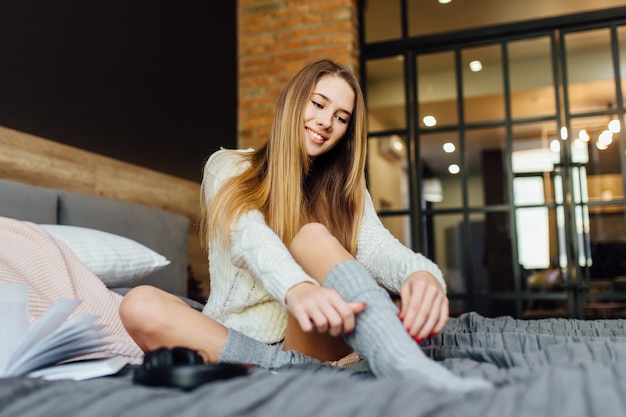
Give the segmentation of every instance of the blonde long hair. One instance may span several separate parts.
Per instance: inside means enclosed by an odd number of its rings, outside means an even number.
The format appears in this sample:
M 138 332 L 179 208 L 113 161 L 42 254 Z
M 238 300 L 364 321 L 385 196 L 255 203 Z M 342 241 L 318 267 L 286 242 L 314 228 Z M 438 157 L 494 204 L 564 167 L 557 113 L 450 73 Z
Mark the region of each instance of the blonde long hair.
M 258 210 L 263 214 L 267 224 L 287 246 L 301 227 L 308 222 L 319 222 L 325 225 L 350 253 L 356 254 L 359 225 L 363 212 L 363 203 L 366 189 L 364 174 L 367 138 L 365 105 L 360 87 L 353 73 L 346 67 L 327 60 L 321 60 L 304 67 L 287 85 L 280 96 L 268 141 L 257 150 L 245 156 L 250 168 L 226 181 L 207 206 L 206 197 L 202 195 L 202 234 L 204 243 L 227 243 L 231 224 L 248 211 Z M 345 136 L 329 151 L 311 160 L 307 154 L 303 138 L 304 124 L 304 110 L 318 81 L 325 75 L 333 75 L 344 79 L 355 93 L 355 105 Z

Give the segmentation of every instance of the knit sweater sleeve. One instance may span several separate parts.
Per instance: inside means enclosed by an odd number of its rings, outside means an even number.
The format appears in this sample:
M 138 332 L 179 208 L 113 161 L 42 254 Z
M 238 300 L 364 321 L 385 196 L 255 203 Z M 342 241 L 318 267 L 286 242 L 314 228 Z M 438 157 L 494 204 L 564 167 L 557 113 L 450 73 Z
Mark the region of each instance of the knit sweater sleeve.
M 440 283 L 445 291 L 446 285 L 441 272 L 436 264 L 421 254 L 413 251 L 405 246 L 386 229 L 378 217 L 369 193 L 366 194 L 364 211 L 358 238 L 357 260 L 361 262 L 378 281 L 382 285 L 391 291 L 398 292 L 404 280 L 412 273 L 418 271 L 425 271 L 431 273 Z
M 253 277 L 259 280 L 271 296 L 286 307 L 285 297 L 288 290 L 299 283 L 308 282 L 318 285 L 317 281 L 308 275 L 293 258 L 287 248 L 276 234 L 267 226 L 261 213 L 257 211 L 250 211 L 242 216 L 231 230 L 232 245 L 231 260 L 235 266 L 249 270 Z
M 308 275 L 293 258 L 287 248 L 279 237 L 266 223 L 263 215 L 257 209 L 244 214 L 231 226 L 230 235 L 230 260 L 236 267 L 248 270 L 254 279 L 259 281 L 271 297 L 286 307 L 285 297 L 288 290 L 299 283 L 308 282 L 318 286 L 318 282 Z M 205 194 L 209 199 L 227 178 L 242 170 L 240 158 L 236 157 L 236 151 L 218 151 L 217 154 L 227 152 L 234 156 L 224 158 L 217 156 L 209 159 L 205 173 Z

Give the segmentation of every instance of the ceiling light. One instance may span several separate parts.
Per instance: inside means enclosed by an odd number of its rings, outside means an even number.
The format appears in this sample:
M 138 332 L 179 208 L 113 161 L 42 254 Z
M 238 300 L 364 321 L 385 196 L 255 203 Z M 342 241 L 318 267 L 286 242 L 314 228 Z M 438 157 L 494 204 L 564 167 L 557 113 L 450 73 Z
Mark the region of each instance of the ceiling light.
M 395 136 L 391 138 L 390 143 L 393 149 L 397 151 L 398 152 L 402 152 L 404 149 L 404 144 L 400 138 L 399 140 L 399 138 Z
M 447 153 L 452 153 L 454 152 L 456 148 L 454 144 L 449 142 L 448 142 L 444 144 L 443 145 L 443 150 Z
M 566 140 L 568 137 L 568 132 L 567 127 L 563 126 L 560 130 L 560 135 L 562 140 Z
M 618 119 L 614 119 L 610 121 L 608 125 L 610 131 L 614 133 L 619 133 L 621 129 L 620 122 Z
M 436 125 L 437 123 L 437 121 L 435 117 L 431 115 L 428 115 L 423 118 L 423 123 L 428 127 L 432 127 Z
M 469 63 L 469 67 L 472 72 L 478 72 L 482 70 L 483 68 L 481 61 L 477 60 L 474 60 Z
M 609 130 L 604 130 L 599 136 L 597 140 L 597 146 L 599 143 L 598 149 L 606 149 L 606 147 L 612 143 L 613 137 L 612 139 L 613 133 Z
M 557 140 L 555 139 L 550 142 L 550 149 L 555 153 L 561 152 L 560 151 L 560 142 Z
M 460 168 L 459 165 L 455 164 L 450 164 L 448 168 L 449 173 L 453 174 L 454 175 L 459 173 L 460 172 Z
M 451 2 L 453 0 L 439 0 L 437 1 L 441 4 L 447 4 Z
M 589 135 L 585 129 L 581 129 L 578 136 L 579 139 L 584 142 L 588 142 L 590 139 Z

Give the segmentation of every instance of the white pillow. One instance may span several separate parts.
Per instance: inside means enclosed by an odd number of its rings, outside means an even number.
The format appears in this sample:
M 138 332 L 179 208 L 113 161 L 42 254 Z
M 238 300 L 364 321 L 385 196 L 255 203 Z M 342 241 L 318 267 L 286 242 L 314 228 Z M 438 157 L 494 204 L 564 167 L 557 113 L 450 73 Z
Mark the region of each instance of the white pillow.
M 82 227 L 65 225 L 43 224 L 41 226 L 49 235 L 65 244 L 90 271 L 100 278 L 109 288 L 122 285 L 129 286 L 155 271 L 169 264 L 169 260 L 151 249 L 131 239 L 103 231 Z

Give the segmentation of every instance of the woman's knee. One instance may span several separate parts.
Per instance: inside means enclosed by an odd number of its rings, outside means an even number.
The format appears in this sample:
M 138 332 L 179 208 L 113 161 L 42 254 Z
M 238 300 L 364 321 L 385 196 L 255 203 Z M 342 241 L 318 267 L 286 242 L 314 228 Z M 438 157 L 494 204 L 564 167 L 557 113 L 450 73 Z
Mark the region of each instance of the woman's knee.
M 119 309 L 119 315 L 125 328 L 129 331 L 149 331 L 150 328 L 159 326 L 159 322 L 164 311 L 163 304 L 163 298 L 168 295 L 154 286 L 143 285 L 131 289 L 124 297 L 121 302 Z
M 293 239 L 288 248 L 294 257 L 302 253 L 307 253 L 309 252 L 308 248 L 312 245 L 316 245 L 316 247 L 340 244 L 339 243 L 325 226 L 320 223 L 308 223 L 303 226 L 300 229 Z
M 324 280 L 327 274 L 335 265 L 344 260 L 353 259 L 351 255 L 331 233 L 325 226 L 319 223 L 310 223 L 303 226 L 296 235 L 289 246 L 289 251 L 296 262 L 311 276 L 320 282 Z

